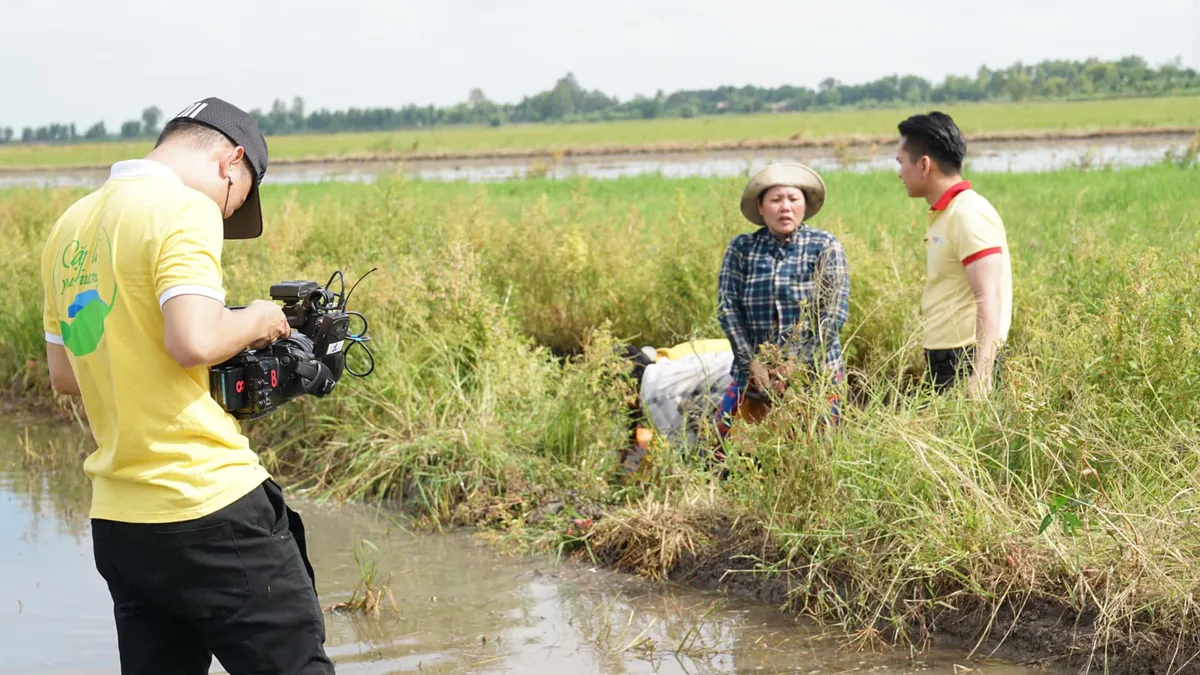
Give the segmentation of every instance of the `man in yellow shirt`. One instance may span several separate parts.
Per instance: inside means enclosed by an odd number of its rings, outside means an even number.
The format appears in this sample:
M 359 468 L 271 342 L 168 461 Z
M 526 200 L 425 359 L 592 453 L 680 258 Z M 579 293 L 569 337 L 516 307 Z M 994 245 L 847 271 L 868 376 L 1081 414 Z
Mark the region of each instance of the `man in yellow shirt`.
M 899 165 L 899 175 L 910 197 L 923 198 L 930 204 L 929 221 L 925 236 L 927 275 L 922 301 L 924 332 L 923 342 L 931 380 L 938 391 L 945 391 L 965 377 L 968 396 L 983 396 L 992 389 L 1002 348 L 1008 336 L 1012 312 L 1012 285 L 1011 258 L 1003 222 L 993 206 L 960 175 L 966 152 L 965 139 L 951 117 L 936 111 L 908 118 L 898 125 L 900 136 L 896 158 Z
M 252 116 L 223 100 L 210 98 L 191 104 L 170 121 L 146 158 L 117 162 L 103 186 L 70 206 L 54 225 L 43 250 L 44 326 L 51 380 L 55 391 L 81 397 L 98 447 L 83 463 L 93 485 L 91 517 L 95 562 L 112 595 L 123 674 L 207 674 L 214 654 L 229 673 L 333 673 L 333 666 L 324 651 L 324 626 L 298 516 L 286 506 L 281 489 L 272 481 L 237 424 L 211 397 L 208 369 L 250 346 L 265 346 L 291 332 L 285 316 L 277 304 L 259 299 L 238 312 L 226 309 L 221 260 L 223 239 L 252 239 L 263 231 L 258 188 L 268 165 L 267 145 Z

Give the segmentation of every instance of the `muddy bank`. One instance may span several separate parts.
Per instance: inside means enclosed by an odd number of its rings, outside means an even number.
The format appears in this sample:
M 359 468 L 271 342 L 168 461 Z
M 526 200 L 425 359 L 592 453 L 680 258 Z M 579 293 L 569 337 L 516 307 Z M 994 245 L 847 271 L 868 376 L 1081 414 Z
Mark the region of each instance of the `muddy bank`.
M 589 501 L 571 493 L 555 494 L 538 491 L 459 504 L 451 523 L 453 538 L 418 532 L 401 525 L 401 512 L 378 506 L 323 504 L 310 498 L 297 500 L 315 530 L 312 556 L 321 576 L 334 582 L 322 590 L 323 604 L 347 599 L 358 580 L 352 556 L 363 538 L 375 542 L 382 574 L 398 573 L 401 603 L 420 598 L 423 608 L 413 617 L 411 605 L 402 606 L 402 617 L 382 631 L 352 614 L 332 615 L 334 653 L 352 661 L 383 659 L 395 665 L 429 665 L 455 663 L 457 667 L 498 656 L 494 648 L 476 650 L 468 635 L 436 633 L 434 654 L 408 640 L 426 612 L 438 610 L 441 622 L 458 622 L 437 597 L 455 596 L 477 611 L 492 604 L 476 594 L 507 593 L 495 574 L 508 575 L 516 582 L 578 587 L 589 582 L 609 601 L 571 599 L 581 614 L 559 609 L 554 614 L 571 625 L 600 610 L 612 611 L 612 590 L 638 588 L 637 593 L 688 597 L 695 612 L 680 616 L 685 631 L 708 620 L 703 614 L 721 597 L 756 603 L 754 613 L 777 636 L 787 625 L 808 626 L 787 640 L 822 641 L 812 672 L 831 672 L 819 668 L 886 661 L 906 673 L 912 658 L 924 662 L 967 664 L 989 673 L 987 663 L 999 666 L 1002 673 L 1036 672 L 1200 673 L 1200 664 L 1174 650 L 1171 637 L 1144 630 L 1134 621 L 1128 636 L 1109 636 L 1109 644 L 1093 630 L 1094 611 L 1077 611 L 1056 599 L 1014 594 L 995 607 L 958 588 L 936 589 L 940 599 L 959 591 L 955 608 L 927 601 L 926 589 L 914 587 L 903 596 L 913 605 L 901 613 L 908 618 L 902 638 L 891 625 L 879 624 L 877 634 L 844 635 L 836 625 L 819 626 L 809 622 L 822 598 L 798 592 L 810 567 L 805 561 L 787 561 L 782 549 L 758 521 L 714 508 L 687 508 L 651 502 L 630 506 Z M 491 538 L 539 539 L 567 552 L 573 563 L 568 571 L 552 571 L 544 555 L 490 558 L 476 548 L 468 554 L 462 543 L 470 532 L 490 533 Z M 86 533 L 86 480 L 61 459 L 52 466 L 71 479 L 42 489 L 62 493 L 57 501 L 66 530 L 81 541 Z M 48 421 L 48 409 L 32 415 L 27 408 L 4 404 L 5 420 L 22 428 L 52 429 L 69 420 Z M 832 587 L 841 598 L 856 598 L 860 591 L 849 577 L 834 570 L 821 570 L 827 593 Z M 502 633 L 506 620 L 502 611 L 494 625 L 480 619 L 470 628 L 481 635 Z M 588 626 L 575 650 L 589 649 L 608 624 Z M 633 575 L 597 582 L 592 566 Z M 611 620 L 627 621 L 632 609 L 627 603 Z M 720 596 L 689 596 L 685 589 L 719 592 Z M 91 626 L 108 629 L 94 612 L 86 616 Z M 421 569 L 445 571 L 419 582 Z M 464 572 L 465 557 L 480 560 Z M 360 514 L 371 512 L 382 515 L 365 522 Z M 904 657 L 907 643 L 914 647 L 913 657 Z M 761 659 L 757 656 L 742 655 L 741 663 Z M 512 532 L 514 522 L 526 526 L 523 532 Z M 500 659 L 512 666 L 515 652 Z M 682 672 L 729 672 L 704 668 Z M 92 592 L 93 602 L 103 602 L 103 595 Z M 609 672 L 602 669 L 564 672 Z M 872 654 L 864 663 L 857 655 Z M 485 577 L 496 583 L 479 585 Z
M 588 159 L 611 159 L 715 153 L 857 148 L 876 146 L 887 147 L 896 143 L 895 135 L 850 135 L 811 137 L 798 134 L 787 138 L 742 139 L 723 141 L 567 146 L 548 146 L 536 148 L 498 148 L 466 151 L 396 152 L 356 153 L 340 155 L 281 157 L 270 160 L 273 167 L 295 167 L 354 164 L 414 164 L 468 161 L 488 161 Z M 1196 127 L 1171 126 L 1167 127 L 989 132 L 967 135 L 968 144 L 988 144 L 1055 143 L 1077 141 L 1152 139 L 1175 141 L 1188 139 L 1200 132 Z M 0 165 L 0 174 L 23 174 L 53 171 L 66 172 L 108 170 L 109 164 L 75 164 L 71 165 Z
M 859 647 L 893 648 L 908 642 L 921 651 L 932 649 L 958 649 L 981 661 L 994 659 L 1053 672 L 1131 674 L 1200 674 L 1200 661 L 1193 652 L 1176 648 L 1170 636 L 1140 630 L 1136 619 L 1128 620 L 1128 634 L 1102 636 L 1095 631 L 1096 612 L 1092 609 L 1076 610 L 1058 600 L 1021 592 L 993 604 L 969 593 L 962 593 L 953 608 L 942 602 L 928 602 L 925 589 L 914 586 L 907 595 L 909 606 L 897 612 L 910 618 L 904 628 L 906 639 L 899 638 L 896 627 L 881 623 L 873 636 L 864 630 L 847 641 Z M 638 546 L 662 547 L 670 529 L 695 528 L 687 536 L 694 548 L 681 552 L 665 566 L 649 574 L 665 580 L 762 602 L 796 615 L 809 615 L 804 606 L 821 604 L 822 599 L 796 590 L 806 587 L 802 578 L 811 566 L 805 561 L 788 561 L 779 546 L 758 522 L 737 522 L 719 513 L 699 522 L 672 516 L 673 528 L 649 528 L 642 529 L 646 536 L 636 540 Z M 592 546 L 591 550 L 603 563 L 628 572 L 646 574 L 647 570 L 635 568 L 628 547 Z M 842 598 L 858 596 L 858 590 L 850 579 L 834 570 L 820 570 L 824 579 Z M 939 589 L 941 597 L 961 589 Z
M 654 673 L 680 675 L 801 672 L 824 675 L 852 672 L 958 674 L 968 667 L 987 675 L 1031 675 L 1034 670 L 967 659 L 961 651 L 934 649 L 913 656 L 901 650 L 867 653 L 839 650 L 839 641 L 766 605 L 675 584 L 659 584 L 573 561 L 555 561 L 549 556 L 505 556 L 468 529 L 432 534 L 415 531 L 400 513 L 384 506 L 328 502 L 292 493 L 292 506 L 304 515 L 322 605 L 328 607 L 352 598 L 363 578 L 363 565 L 377 565 L 376 583 L 392 589 L 379 614 L 326 610 L 327 648 L 340 673 L 525 673 L 539 675 Z M 77 463 L 91 446 L 84 432 L 37 417 L 6 417 L 0 424 L 0 570 L 7 582 L 0 588 L 0 629 L 11 642 L 0 654 L 0 672 L 72 675 L 115 672 L 119 669 L 109 595 L 93 566 L 87 512 L 89 486 Z M 211 672 L 224 672 L 215 661 Z
M 847 147 L 887 146 L 896 143 L 895 135 L 856 135 L 815 138 L 795 134 L 789 138 L 747 139 L 693 143 L 663 143 L 644 145 L 609 145 L 550 147 L 526 149 L 498 149 L 452 152 L 376 153 L 355 154 L 336 157 L 302 157 L 279 160 L 285 165 L 329 163 L 382 162 L 414 162 L 511 159 L 615 158 L 635 156 L 806 149 L 833 149 Z M 997 132 L 968 135 L 968 143 L 1018 143 L 1074 141 L 1080 140 L 1150 138 L 1175 139 L 1195 135 L 1198 130 L 1193 127 L 1163 127 L 1138 129 L 1056 130 L 1016 132 Z

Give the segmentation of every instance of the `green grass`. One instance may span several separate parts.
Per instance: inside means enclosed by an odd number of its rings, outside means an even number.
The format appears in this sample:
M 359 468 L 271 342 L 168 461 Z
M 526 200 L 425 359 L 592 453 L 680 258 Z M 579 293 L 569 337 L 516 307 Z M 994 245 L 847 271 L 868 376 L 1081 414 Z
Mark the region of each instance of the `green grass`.
M 981 175 L 972 180 L 1004 216 L 1015 261 L 1015 314 L 1004 390 L 982 405 L 953 396 L 928 402 L 911 387 L 920 366 L 918 306 L 922 283 L 925 206 L 906 198 L 893 174 L 828 174 L 829 202 L 814 225 L 833 231 L 846 246 L 852 274 L 852 308 L 842 339 L 860 392 L 839 433 L 823 445 L 808 424 L 820 398 L 795 392 L 758 428 L 747 428 L 731 448 L 729 479 L 720 482 L 693 457 L 656 446 L 645 482 L 630 485 L 612 480 L 617 448 L 624 443 L 624 389 L 611 348 L 617 339 L 662 346 L 692 336 L 720 336 L 713 314 L 717 270 L 726 242 L 749 227 L 735 210 L 742 179 L 521 181 L 479 185 L 384 180 L 377 184 L 274 187 L 265 191 L 269 230 L 261 241 L 228 243 L 225 256 L 231 303 L 258 297 L 277 279 L 325 279 L 334 265 L 356 274 L 379 266 L 355 293 L 354 303 L 371 318 L 379 369 L 368 381 L 346 379 L 328 400 L 298 402 L 248 429 L 268 464 L 294 478 L 353 498 L 400 498 L 431 519 L 490 520 L 514 532 L 531 532 L 523 518 L 542 496 L 568 491 L 607 505 L 614 523 L 627 519 L 689 529 L 648 543 L 678 552 L 715 511 L 766 531 L 781 556 L 763 561 L 775 569 L 792 568 L 802 611 L 853 632 L 891 629 L 919 645 L 931 614 L 946 606 L 991 608 L 1003 600 L 1041 599 L 1095 614 L 1085 651 L 1127 646 L 1155 654 L 1197 648 L 1190 589 L 1200 583 L 1197 475 L 1200 470 L 1200 318 L 1194 305 L 1200 281 L 1200 196 L 1197 169 L 1166 165 L 1132 170 Z M 0 327 L 0 376 L 18 396 L 46 395 L 36 255 L 50 222 L 80 192 L 24 190 L 0 193 L 0 231 L 10 251 L 0 262 L 0 280 L 8 290 L 7 319 Z M 561 532 L 539 540 L 549 546 L 620 548 L 618 539 L 601 527 L 602 538 Z
M 827 112 L 749 115 L 576 124 L 531 124 L 500 127 L 448 127 L 412 131 L 283 136 L 268 138 L 272 159 L 323 158 L 353 155 L 558 148 L 607 145 L 638 146 L 671 143 L 702 144 L 708 142 L 791 138 L 796 135 L 812 138 L 894 135 L 897 123 L 911 113 L 927 111 L 930 106 L 906 109 L 846 110 Z M 1063 102 L 956 104 L 944 106 L 966 133 L 1100 129 L 1128 129 L 1187 126 L 1200 128 L 1200 97 L 1168 97 L 1164 98 Z M 147 140 L 133 142 L 89 143 L 57 146 L 17 145 L 0 148 L 0 166 L 50 166 L 105 165 L 121 159 L 145 154 L 152 145 Z

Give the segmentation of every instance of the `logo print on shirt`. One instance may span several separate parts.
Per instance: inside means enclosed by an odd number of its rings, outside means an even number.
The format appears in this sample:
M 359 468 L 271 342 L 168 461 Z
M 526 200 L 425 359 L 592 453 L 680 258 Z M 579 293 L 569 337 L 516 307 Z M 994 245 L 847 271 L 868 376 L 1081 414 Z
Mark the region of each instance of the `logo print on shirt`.
M 71 294 L 72 299 L 67 308 L 67 319 L 59 322 L 64 345 L 78 358 L 94 352 L 103 336 L 105 321 L 115 303 L 117 290 L 113 267 L 113 254 L 111 240 L 104 228 L 99 228 L 90 243 L 76 239 L 68 241 L 59 249 L 57 257 L 58 262 L 52 280 L 61 297 Z

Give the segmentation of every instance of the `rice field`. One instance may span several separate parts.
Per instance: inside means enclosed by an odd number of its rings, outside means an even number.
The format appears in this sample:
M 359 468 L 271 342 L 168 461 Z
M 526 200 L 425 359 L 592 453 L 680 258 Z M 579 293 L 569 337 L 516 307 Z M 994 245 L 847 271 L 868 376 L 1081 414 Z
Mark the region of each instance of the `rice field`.
M 503 151 L 590 149 L 610 146 L 624 151 L 663 145 L 684 145 L 702 148 L 705 144 L 830 139 L 895 135 L 896 124 L 911 113 L 927 111 L 923 107 L 707 117 L 573 124 L 527 124 L 498 127 L 452 127 L 386 132 L 276 136 L 269 139 L 272 160 L 301 161 L 365 156 L 378 157 L 451 154 L 476 154 Z M 1034 133 L 1051 136 L 1058 133 L 1102 130 L 1112 132 L 1166 128 L 1200 128 L 1200 96 L 1182 96 L 1145 99 L 1119 99 L 1098 101 L 954 104 L 944 106 L 968 135 L 1016 133 Z M 144 154 L 153 146 L 150 139 L 126 142 L 0 146 L 0 170 L 44 166 L 97 166 Z

